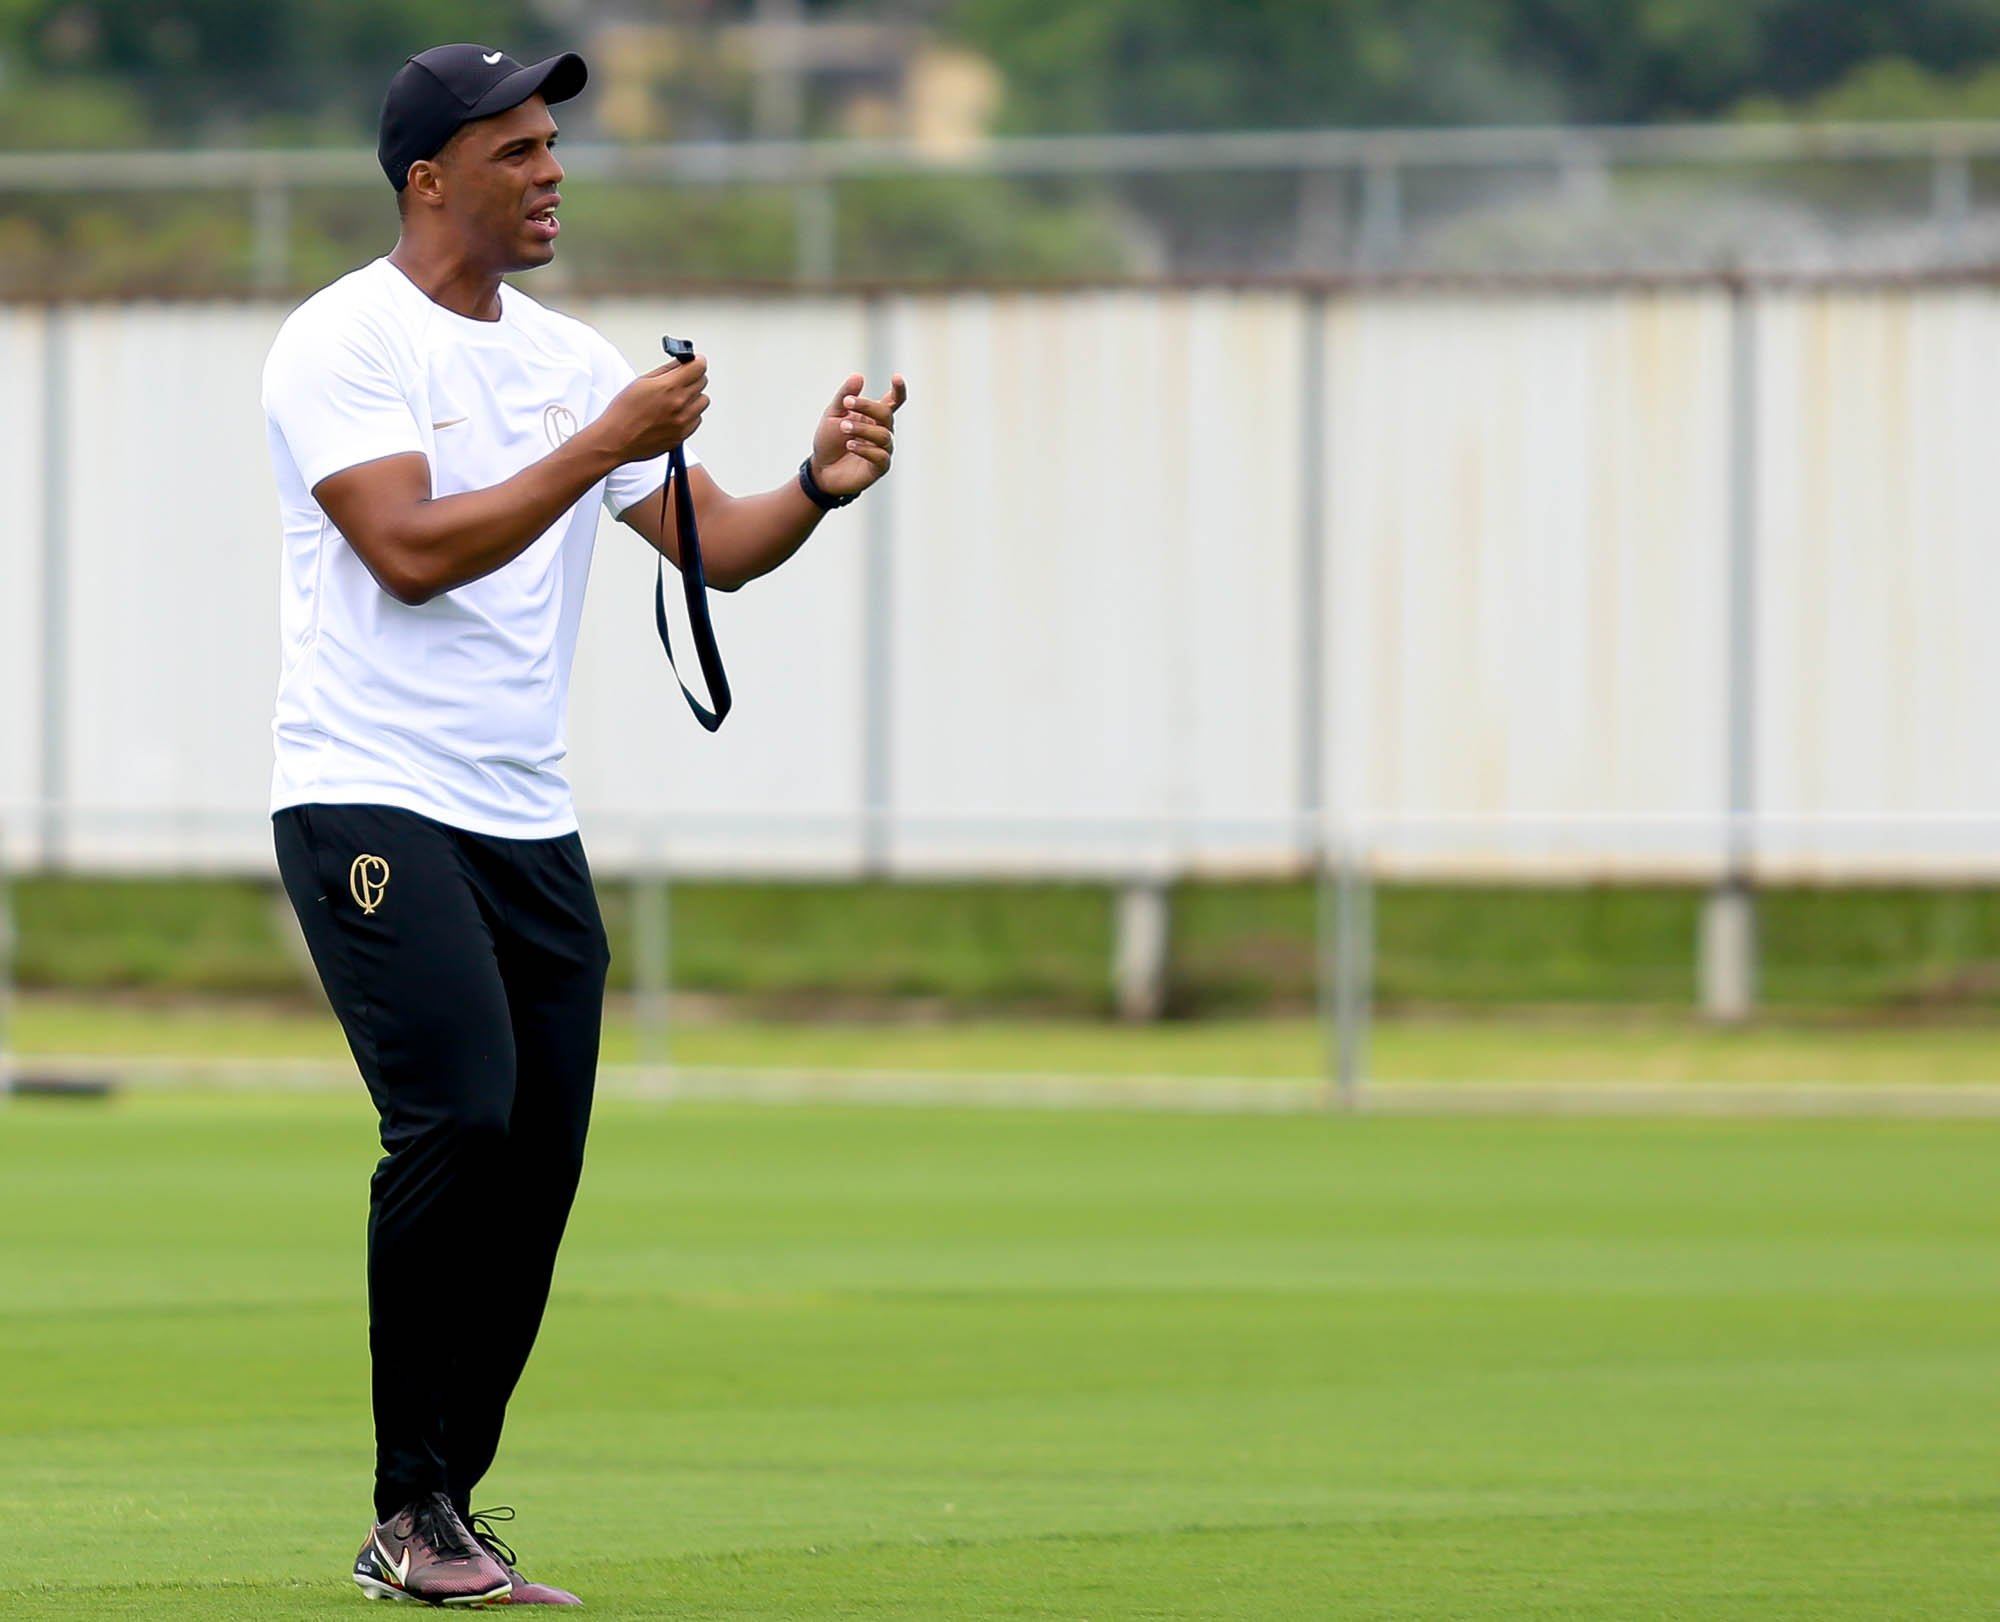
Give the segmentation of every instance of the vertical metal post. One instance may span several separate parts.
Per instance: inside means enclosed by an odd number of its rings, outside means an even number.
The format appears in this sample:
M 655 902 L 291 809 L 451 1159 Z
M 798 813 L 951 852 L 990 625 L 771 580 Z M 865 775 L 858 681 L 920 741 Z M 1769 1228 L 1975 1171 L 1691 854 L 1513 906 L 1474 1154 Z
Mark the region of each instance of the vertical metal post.
M 864 596 L 862 622 L 863 713 L 861 746 L 863 814 L 862 853 L 864 872 L 880 876 L 889 866 L 892 797 L 893 715 L 894 560 L 893 485 L 885 485 L 871 491 L 860 503 L 864 533 Z M 890 316 L 885 300 L 874 296 L 864 306 L 866 387 L 877 394 L 886 387 L 893 365 L 890 343 Z
M 1755 809 L 1757 643 L 1756 634 L 1758 458 L 1758 334 L 1754 298 L 1747 284 L 1738 281 L 1731 292 L 1731 405 L 1729 622 L 1730 630 L 1728 795 L 1731 818 L 1729 864 L 1733 872 L 1746 872 L 1753 852 L 1749 820 Z
M 1324 1103 L 1329 1112 L 1340 1107 L 1343 1097 L 1343 1041 L 1341 1004 L 1340 915 L 1336 852 L 1331 839 L 1322 832 L 1315 854 L 1315 937 L 1317 1010 L 1324 1044 L 1323 1064 L 1325 1080 Z
M 1610 201 L 1611 191 L 1610 171 L 1601 151 L 1587 141 L 1572 140 L 1565 143 L 1558 167 L 1558 183 L 1565 204 L 1576 209 L 1602 210 Z
M 1328 1107 L 1355 1113 L 1363 1107 L 1368 1065 L 1369 1029 L 1372 1016 L 1373 946 L 1373 899 L 1365 855 L 1358 847 L 1344 842 L 1330 848 L 1319 866 L 1318 933 L 1320 949 L 1320 1002 L 1328 1034 Z
M 284 289 L 289 277 L 290 200 L 283 178 L 274 168 L 267 168 L 259 175 L 252 192 L 252 273 L 254 286 L 258 291 L 269 292 Z
M 1298 779 L 1295 792 L 1301 827 L 1307 829 L 1316 876 L 1317 983 L 1319 1012 L 1326 1042 L 1327 1108 L 1354 1111 L 1361 1107 L 1366 1065 L 1370 967 L 1368 959 L 1365 881 L 1358 883 L 1356 850 L 1330 826 L 1326 793 L 1325 618 L 1327 543 L 1323 467 L 1328 412 L 1325 361 L 1329 299 L 1316 293 L 1306 303 L 1300 418 Z
M 798 140 L 803 126 L 803 87 L 801 71 L 800 38 L 804 25 L 800 0 L 755 0 L 754 19 L 762 40 L 752 65 L 752 130 L 759 140 Z
M 1727 757 L 1726 772 L 1727 818 L 1723 880 L 1707 900 L 1701 935 L 1701 993 L 1705 1014 L 1722 1022 L 1739 1022 L 1751 1016 L 1756 1000 L 1755 906 L 1752 873 L 1754 854 L 1753 820 L 1756 808 L 1758 397 L 1758 337 L 1754 296 L 1747 283 L 1737 280 L 1730 292 L 1730 505 L 1728 547 Z
M 16 1070 L 13 1045 L 16 943 L 17 939 L 12 886 L 6 850 L 7 829 L 0 818 L 0 1100 L 12 1092 Z
M 637 1058 L 646 1080 L 664 1083 L 671 1079 L 672 1062 L 670 1015 L 670 906 L 668 880 L 664 871 L 648 869 L 632 880 L 632 926 L 635 960 L 635 1014 Z
M 1335 169 L 1319 169 L 1301 175 L 1293 259 L 1294 269 L 1303 274 L 1330 274 L 1340 267 L 1346 233 L 1347 171 Z
M 1719 1024 L 1740 1024 L 1751 1018 L 1755 1011 L 1757 988 L 1757 926 L 1754 890 L 1746 877 L 1731 874 L 1704 901 L 1700 924 L 1700 994 L 1704 1016 Z
M 1972 206 L 1972 172 L 1966 153 L 1956 147 L 1942 146 L 1934 153 L 1932 177 L 1932 208 L 1934 221 L 1941 228 L 1946 255 L 1953 260 L 1964 258 Z
M 1364 161 L 1358 255 L 1363 268 L 1378 268 L 1392 263 L 1400 253 L 1403 234 L 1403 199 L 1400 173 L 1392 151 L 1380 149 L 1370 152 Z
M 1114 941 L 1114 995 L 1119 1019 L 1135 1023 L 1156 1021 L 1165 1014 L 1169 986 L 1171 953 L 1171 893 L 1165 878 L 1156 874 L 1130 880 L 1116 891 Z
M 1299 418 L 1300 494 L 1298 545 L 1298 777 L 1294 802 L 1302 827 L 1316 848 L 1321 838 L 1324 772 L 1324 668 L 1325 528 L 1323 458 L 1326 426 L 1325 363 L 1327 299 L 1324 293 L 1309 294 L 1304 305 L 1304 350 Z
M 1339 883 L 1340 973 L 1338 988 L 1340 1049 L 1338 1075 L 1340 1103 L 1351 1113 L 1362 1107 L 1368 1067 L 1370 1026 L 1372 1018 L 1373 950 L 1373 901 L 1371 883 L 1361 851 L 1351 848 L 1344 853 Z
M 65 859 L 69 831 L 68 554 L 70 458 L 69 418 L 71 386 L 70 311 L 53 305 L 45 316 L 42 402 L 43 446 L 42 598 L 40 619 L 39 854 L 43 867 L 59 867 Z
M 838 236 L 837 203 L 831 181 L 820 179 L 800 182 L 793 187 L 795 246 L 794 281 L 801 285 L 820 285 L 832 281 L 836 273 L 838 257 Z

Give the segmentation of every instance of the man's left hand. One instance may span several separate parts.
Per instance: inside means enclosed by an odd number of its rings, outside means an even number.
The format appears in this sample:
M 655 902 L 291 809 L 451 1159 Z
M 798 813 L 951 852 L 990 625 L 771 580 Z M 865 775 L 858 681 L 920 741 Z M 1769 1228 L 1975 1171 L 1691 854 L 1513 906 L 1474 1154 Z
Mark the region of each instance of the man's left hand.
M 863 375 L 850 374 L 815 428 L 811 459 L 814 482 L 831 496 L 858 495 L 883 477 L 890 468 L 894 447 L 893 418 L 908 398 L 905 378 L 895 373 L 888 389 L 879 399 L 864 395 Z

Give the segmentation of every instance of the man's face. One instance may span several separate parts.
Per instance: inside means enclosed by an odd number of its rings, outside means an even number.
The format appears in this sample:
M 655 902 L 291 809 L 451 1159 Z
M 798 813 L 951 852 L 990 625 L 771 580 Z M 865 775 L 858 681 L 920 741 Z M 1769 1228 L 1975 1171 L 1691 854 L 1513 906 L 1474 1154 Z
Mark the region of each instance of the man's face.
M 563 170 L 552 150 L 558 129 L 543 99 L 536 95 L 512 110 L 462 126 L 436 160 L 441 170 L 443 215 L 473 257 L 500 274 L 550 263 L 558 230 L 555 212 Z

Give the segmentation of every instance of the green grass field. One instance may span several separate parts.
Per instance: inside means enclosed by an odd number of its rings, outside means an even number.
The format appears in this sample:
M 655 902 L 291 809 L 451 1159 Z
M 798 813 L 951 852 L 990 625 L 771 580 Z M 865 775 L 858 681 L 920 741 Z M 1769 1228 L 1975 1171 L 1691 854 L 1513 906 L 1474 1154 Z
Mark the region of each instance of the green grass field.
M 524 1560 L 611 1618 L 1140 1619 L 1954 1619 L 2000 1612 L 2000 1177 L 2000 1128 L 1962 1124 L 1321 1120 L 678 1108 L 605 1106 L 549 1323 L 489 1495 L 517 1505 Z M 369 1452 L 359 1260 L 372 1127 L 359 1095 L 153 1095 L 96 1104 L 15 1100 L 0 1111 L 0 1605 L 25 1618 L 323 1618 L 363 1614 L 343 1571 L 364 1525 Z M 475 1240 L 443 1265 L 507 1278 Z

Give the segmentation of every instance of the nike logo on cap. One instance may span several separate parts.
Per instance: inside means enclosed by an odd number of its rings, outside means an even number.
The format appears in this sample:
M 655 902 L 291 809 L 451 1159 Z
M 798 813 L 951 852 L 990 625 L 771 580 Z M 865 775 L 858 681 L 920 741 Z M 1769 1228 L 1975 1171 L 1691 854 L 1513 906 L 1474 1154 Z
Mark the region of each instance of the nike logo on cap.
M 495 65 L 501 60 L 503 53 L 499 51 L 494 52 L 482 55 L 482 61 L 488 65 Z

